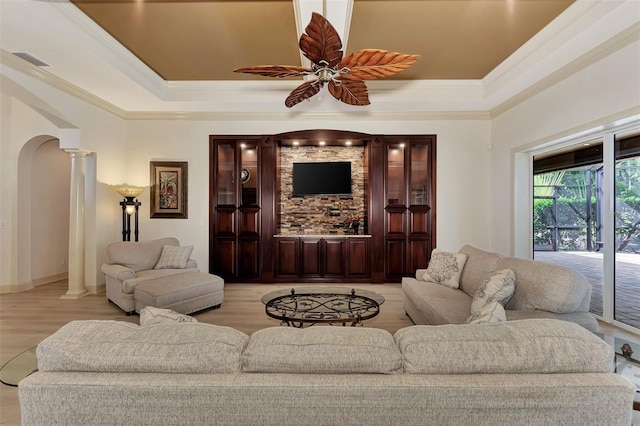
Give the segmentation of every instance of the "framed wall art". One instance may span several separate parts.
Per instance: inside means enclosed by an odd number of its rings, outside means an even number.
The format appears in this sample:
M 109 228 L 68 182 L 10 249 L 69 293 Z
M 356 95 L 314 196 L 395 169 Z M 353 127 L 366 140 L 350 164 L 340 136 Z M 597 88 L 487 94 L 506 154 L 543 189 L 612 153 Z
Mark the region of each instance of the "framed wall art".
M 151 189 L 150 210 L 150 218 L 169 218 L 184 219 L 188 218 L 187 204 L 188 206 L 187 182 L 188 162 L 174 162 L 150 161 L 150 184 Z

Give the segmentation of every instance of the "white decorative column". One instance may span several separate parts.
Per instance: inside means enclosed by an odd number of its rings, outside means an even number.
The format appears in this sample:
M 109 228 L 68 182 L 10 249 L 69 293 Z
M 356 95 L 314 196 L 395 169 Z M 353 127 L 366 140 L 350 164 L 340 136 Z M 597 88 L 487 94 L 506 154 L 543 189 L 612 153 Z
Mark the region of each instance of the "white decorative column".
M 66 294 L 60 297 L 62 299 L 76 299 L 89 294 L 85 286 L 85 177 L 86 159 L 87 153 L 77 150 L 69 150 L 71 158 L 70 218 L 69 219 L 69 267 L 68 290 Z

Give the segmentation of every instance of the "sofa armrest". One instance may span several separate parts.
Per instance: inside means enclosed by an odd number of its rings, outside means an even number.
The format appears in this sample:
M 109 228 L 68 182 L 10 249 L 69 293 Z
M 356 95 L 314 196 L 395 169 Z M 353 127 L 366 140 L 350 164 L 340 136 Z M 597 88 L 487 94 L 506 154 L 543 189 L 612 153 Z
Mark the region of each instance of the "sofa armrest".
M 131 269 L 125 266 L 117 264 L 103 264 L 101 269 L 103 273 L 110 277 L 119 281 L 124 281 L 136 277 L 136 273 Z
M 417 269 L 416 272 L 415 276 L 416 280 L 420 281 L 424 281 L 424 275 L 427 270 L 428 269 Z

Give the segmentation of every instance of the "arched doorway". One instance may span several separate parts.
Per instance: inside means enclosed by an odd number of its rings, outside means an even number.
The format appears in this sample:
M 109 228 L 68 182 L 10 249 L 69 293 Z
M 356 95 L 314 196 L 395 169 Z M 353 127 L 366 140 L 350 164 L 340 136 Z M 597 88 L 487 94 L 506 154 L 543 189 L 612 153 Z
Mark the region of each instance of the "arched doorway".
M 61 279 L 66 278 L 68 265 L 69 193 L 69 184 L 70 162 L 68 154 L 59 149 L 59 139 L 49 135 L 41 135 L 31 139 L 23 145 L 18 157 L 17 208 L 18 252 L 18 273 L 22 290 Z

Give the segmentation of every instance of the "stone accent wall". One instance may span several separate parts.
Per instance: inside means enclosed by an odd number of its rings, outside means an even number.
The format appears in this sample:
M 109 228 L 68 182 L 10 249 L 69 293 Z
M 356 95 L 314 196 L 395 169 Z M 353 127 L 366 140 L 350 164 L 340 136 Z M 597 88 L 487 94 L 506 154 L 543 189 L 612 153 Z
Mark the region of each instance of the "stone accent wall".
M 338 234 L 351 233 L 341 226 L 344 220 L 357 216 L 361 217 L 359 233 L 363 233 L 363 218 L 365 214 L 365 186 L 364 147 L 360 146 L 352 147 L 344 147 L 330 146 L 322 147 L 308 146 L 296 147 L 282 146 L 280 150 L 280 213 L 278 219 L 279 233 L 287 235 L 314 234 Z M 315 196 L 293 197 L 292 170 L 294 162 L 326 162 L 329 161 L 350 161 L 352 174 L 352 196 Z

